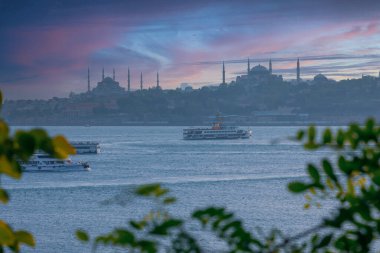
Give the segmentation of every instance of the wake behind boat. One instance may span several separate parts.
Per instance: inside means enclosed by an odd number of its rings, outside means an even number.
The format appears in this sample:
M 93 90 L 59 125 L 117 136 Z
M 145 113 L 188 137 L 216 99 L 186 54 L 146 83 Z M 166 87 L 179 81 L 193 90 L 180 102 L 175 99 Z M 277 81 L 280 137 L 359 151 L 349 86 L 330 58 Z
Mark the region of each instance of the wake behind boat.
M 216 119 L 211 128 L 188 128 L 183 130 L 183 140 L 193 140 L 216 139 L 247 139 L 251 137 L 252 131 L 248 129 L 242 129 L 238 127 L 232 126 L 223 126 L 223 117 L 217 114 Z
M 41 153 L 37 153 L 32 156 L 28 162 L 20 162 L 21 167 L 23 171 L 27 172 L 38 171 L 55 172 L 78 171 L 91 171 L 89 164 L 85 162 L 74 162 L 69 158 L 61 160 L 61 159 L 54 158 L 47 154 Z

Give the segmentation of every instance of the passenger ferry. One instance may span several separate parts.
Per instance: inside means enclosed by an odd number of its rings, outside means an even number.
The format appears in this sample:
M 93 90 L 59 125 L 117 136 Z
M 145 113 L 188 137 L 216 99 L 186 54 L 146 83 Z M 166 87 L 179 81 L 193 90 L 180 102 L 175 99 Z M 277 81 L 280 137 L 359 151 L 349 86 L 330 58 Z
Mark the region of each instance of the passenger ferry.
M 36 153 L 30 158 L 28 162 L 20 162 L 21 167 L 23 171 L 27 172 L 32 171 L 47 171 L 51 172 L 55 171 L 59 172 L 72 171 L 91 171 L 89 164 L 86 162 L 74 162 L 69 158 L 61 160 L 56 158 L 54 158 L 47 154 L 43 153 Z
M 238 127 L 232 126 L 224 126 L 222 121 L 222 117 L 217 116 L 216 120 L 213 124 L 211 128 L 188 128 L 183 130 L 183 140 L 193 140 L 216 139 L 247 139 L 251 137 L 252 131 L 248 129 L 242 129 Z
M 95 154 L 100 153 L 100 146 L 98 142 L 90 141 L 74 141 L 76 142 L 71 142 L 71 144 L 76 150 L 76 154 Z

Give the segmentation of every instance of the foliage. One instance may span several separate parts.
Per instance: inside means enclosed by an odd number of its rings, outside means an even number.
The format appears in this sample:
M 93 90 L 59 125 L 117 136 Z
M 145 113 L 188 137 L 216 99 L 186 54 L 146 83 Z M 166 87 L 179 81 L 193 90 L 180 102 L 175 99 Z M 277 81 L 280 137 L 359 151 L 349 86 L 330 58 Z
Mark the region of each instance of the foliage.
M 39 150 L 45 152 L 58 158 L 64 158 L 70 154 L 74 154 L 75 150 L 70 145 L 64 137 L 59 135 L 54 137 L 50 137 L 45 130 L 39 128 L 28 130 L 17 130 L 12 134 L 7 123 L 4 120 L 0 119 L 0 176 L 6 176 L 17 180 L 21 178 L 22 174 L 22 169 L 19 162 L 27 162 L 33 153 Z M 19 252 L 22 244 L 32 247 L 35 247 L 35 240 L 32 234 L 23 230 L 15 230 L 3 220 L 0 219 L 0 252 L 4 252 L 6 247 L 13 252 Z M 0 185 L 0 200 L 3 204 L 7 204 L 10 199 L 9 193 Z M 0 105 L 2 105 L 2 96 L 0 91 Z
M 322 159 L 319 165 L 307 164 L 308 181 L 291 182 L 288 186 L 290 191 L 297 194 L 306 194 L 306 209 L 321 198 L 331 198 L 336 200 L 340 203 L 330 217 L 326 217 L 317 225 L 292 236 L 285 235 L 276 229 L 266 235 L 259 230 L 252 233 L 244 228 L 243 223 L 232 213 L 221 207 L 207 207 L 193 212 L 190 220 L 177 219 L 168 212 L 166 206 L 173 203 L 175 199 L 169 195 L 169 191 L 158 184 L 140 186 L 135 193 L 140 196 L 152 198 L 159 202 L 159 207 L 153 210 L 140 220 L 131 220 L 127 228 L 118 228 L 109 233 L 93 238 L 94 252 L 99 245 L 120 247 L 135 252 L 205 252 L 204 245 L 199 245 L 197 236 L 187 229 L 186 224 L 197 222 L 205 230 L 213 232 L 218 238 L 226 243 L 226 252 L 353 252 L 368 252 L 380 233 L 380 171 L 379 165 L 380 151 L 380 128 L 373 119 L 369 119 L 364 126 L 353 124 L 344 129 L 339 129 L 335 132 L 328 128 L 318 135 L 316 127 L 312 126 L 305 130 L 299 131 L 294 139 L 302 143 L 306 150 L 329 149 L 336 151 L 336 163 L 326 159 Z M 84 231 L 80 230 L 77 234 L 78 239 L 85 242 L 91 242 L 89 235 Z

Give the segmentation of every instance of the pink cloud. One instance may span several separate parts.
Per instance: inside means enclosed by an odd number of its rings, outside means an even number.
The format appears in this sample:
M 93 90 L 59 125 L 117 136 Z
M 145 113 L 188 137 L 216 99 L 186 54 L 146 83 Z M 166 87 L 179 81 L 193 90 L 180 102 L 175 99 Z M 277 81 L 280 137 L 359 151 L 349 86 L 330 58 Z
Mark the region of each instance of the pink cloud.
M 322 36 L 318 38 L 314 41 L 314 44 L 323 44 L 327 43 L 332 44 L 342 42 L 359 38 L 367 37 L 371 36 L 376 35 L 380 32 L 380 24 L 377 22 L 372 22 L 374 21 L 364 24 L 357 24 L 353 26 L 348 26 L 345 24 L 342 28 L 346 30 L 350 27 L 351 27 L 350 30 L 343 32 L 339 32 L 335 34 L 331 35 Z M 325 29 L 328 31 L 332 30 L 332 28 Z

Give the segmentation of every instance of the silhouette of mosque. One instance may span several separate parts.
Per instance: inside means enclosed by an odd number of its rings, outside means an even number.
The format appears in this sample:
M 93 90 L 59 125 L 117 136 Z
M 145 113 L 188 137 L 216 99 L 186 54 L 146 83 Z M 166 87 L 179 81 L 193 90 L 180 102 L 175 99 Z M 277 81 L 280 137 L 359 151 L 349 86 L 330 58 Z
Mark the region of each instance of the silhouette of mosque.
M 273 74 L 272 64 L 272 60 L 270 58 L 269 61 L 268 68 L 260 64 L 257 65 L 251 68 L 250 65 L 250 60 L 248 57 L 247 64 L 247 74 L 245 75 L 237 76 L 236 81 L 238 83 L 251 83 L 256 84 L 267 81 L 283 81 L 283 76 L 281 75 L 277 75 Z M 297 60 L 297 82 L 298 84 L 301 80 L 300 75 L 300 63 L 298 58 Z M 225 66 L 223 61 L 223 83 L 225 83 Z
M 91 90 L 90 79 L 90 70 L 88 67 L 88 74 L 87 93 L 96 96 L 116 96 L 124 94 L 131 91 L 131 84 L 130 71 L 129 67 L 128 70 L 127 91 L 126 92 L 125 88 L 121 87 L 119 82 L 116 81 L 115 69 L 113 69 L 113 74 L 112 78 L 108 76 L 106 78 L 104 72 L 104 67 L 102 70 L 102 81 L 98 82 L 96 87 L 92 89 Z M 143 74 L 141 71 L 140 80 L 140 90 L 143 90 Z M 159 72 L 157 72 L 156 89 L 161 89 L 159 85 Z
M 90 80 L 90 70 L 88 67 L 88 74 L 87 93 L 92 95 L 97 96 L 121 95 L 131 91 L 131 81 L 130 70 L 128 67 L 127 91 L 122 87 L 121 87 L 119 82 L 116 81 L 115 76 L 115 69 L 113 69 L 113 74 L 112 78 L 108 76 L 106 78 L 104 72 L 104 67 L 102 70 L 102 80 L 98 82 L 95 88 L 91 89 Z M 268 68 L 260 64 L 257 65 L 251 68 L 250 65 L 250 60 L 248 57 L 247 66 L 247 75 L 236 76 L 236 82 L 243 83 L 249 83 L 258 84 L 262 82 L 269 81 L 283 81 L 282 75 L 277 75 L 273 74 L 272 64 L 272 60 L 270 58 L 269 61 Z M 296 79 L 297 83 L 301 82 L 300 60 L 297 59 L 296 75 Z M 226 71 L 225 67 L 225 63 L 223 60 L 222 65 L 222 84 L 226 84 L 226 79 L 225 75 Z M 159 72 L 157 72 L 156 79 L 156 89 L 161 89 L 159 79 Z M 140 78 L 140 88 L 141 92 L 144 89 L 143 84 L 143 74 L 141 71 Z M 315 78 L 318 80 L 323 77 L 319 76 Z

